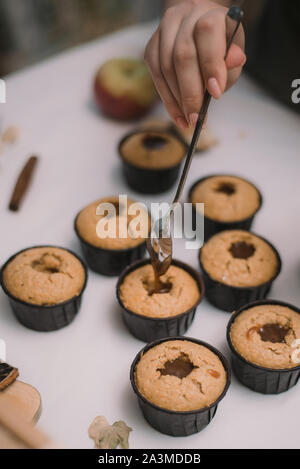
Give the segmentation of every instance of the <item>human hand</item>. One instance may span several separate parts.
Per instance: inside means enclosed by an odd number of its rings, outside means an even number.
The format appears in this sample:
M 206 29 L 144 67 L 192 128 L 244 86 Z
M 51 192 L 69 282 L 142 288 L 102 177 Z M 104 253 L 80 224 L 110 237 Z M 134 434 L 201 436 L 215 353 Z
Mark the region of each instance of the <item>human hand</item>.
M 167 9 L 158 28 L 150 40 L 145 51 L 145 59 L 162 100 L 173 121 L 181 128 L 186 128 L 190 125 L 195 126 L 202 103 L 205 87 L 215 99 L 220 98 L 222 94 L 238 80 L 246 60 L 244 49 L 244 31 L 241 25 L 230 48 L 225 62 L 224 58 L 226 53 L 226 23 L 225 19 L 228 9 L 211 0 L 186 0 L 181 3 Z

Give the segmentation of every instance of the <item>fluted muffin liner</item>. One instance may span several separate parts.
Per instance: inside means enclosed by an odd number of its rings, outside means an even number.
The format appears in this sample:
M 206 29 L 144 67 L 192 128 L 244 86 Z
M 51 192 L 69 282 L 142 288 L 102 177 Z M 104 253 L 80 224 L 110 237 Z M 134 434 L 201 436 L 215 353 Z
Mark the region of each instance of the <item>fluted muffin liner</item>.
M 130 248 L 117 250 L 113 249 L 106 249 L 94 246 L 83 239 L 79 233 L 76 224 L 78 214 L 77 216 L 74 225 L 75 232 L 80 242 L 82 252 L 88 266 L 94 272 L 107 276 L 118 276 L 130 264 L 144 257 L 146 253 L 147 241 L 142 242 L 137 246 Z
M 263 299 L 268 295 L 271 289 L 273 282 L 277 278 L 281 271 L 282 264 L 280 256 L 276 248 L 268 241 L 262 237 L 252 233 L 253 234 L 268 244 L 274 251 L 278 261 L 278 267 L 274 276 L 268 281 L 262 284 L 252 287 L 237 287 L 222 283 L 212 278 L 204 268 L 201 259 L 201 248 L 199 252 L 199 261 L 206 289 L 206 296 L 209 302 L 216 307 L 222 310 L 230 313 L 237 310 L 246 304 Z
M 130 375 L 130 379 L 133 390 L 137 396 L 138 402 L 144 417 L 151 426 L 160 432 L 175 437 L 188 436 L 202 431 L 212 420 L 216 413 L 219 402 L 225 397 L 231 382 L 231 373 L 229 365 L 225 357 L 214 347 L 202 341 L 193 338 L 179 337 L 165 338 L 158 340 L 146 345 L 136 356 L 131 366 Z M 216 401 L 209 406 L 198 410 L 186 411 L 173 411 L 159 407 L 152 403 L 141 394 L 135 382 L 135 370 L 138 363 L 142 356 L 150 349 L 168 340 L 183 340 L 190 341 L 203 346 L 207 348 L 217 355 L 221 361 L 226 373 L 226 384 L 222 393 Z
M 123 173 L 127 184 L 135 191 L 144 194 L 157 194 L 165 192 L 172 188 L 178 177 L 182 161 L 176 165 L 166 168 L 160 168 L 156 169 L 148 168 L 142 168 L 134 165 L 125 160 L 122 153 L 122 145 L 129 137 L 137 133 L 144 132 L 144 130 L 138 129 L 137 131 L 131 132 L 123 137 L 119 143 L 118 150 L 122 163 Z M 177 138 L 179 138 L 173 132 L 167 130 L 159 132 L 161 133 L 171 134 Z
M 297 384 L 300 376 L 300 365 L 293 368 L 285 369 L 275 369 L 263 367 L 250 362 L 243 357 L 235 348 L 231 340 L 230 334 L 231 328 L 236 318 L 244 311 L 254 306 L 267 305 L 277 305 L 287 307 L 300 314 L 300 309 L 294 306 L 284 302 L 272 300 L 265 300 L 261 301 L 258 301 L 245 305 L 233 314 L 227 326 L 227 340 L 231 353 L 231 359 L 232 369 L 235 375 L 240 382 L 247 387 L 256 392 L 266 394 L 277 394 L 285 392 Z
M 251 216 L 241 220 L 232 222 L 222 222 L 208 217 L 204 215 L 204 242 L 208 241 L 210 237 L 222 231 L 229 230 L 241 230 L 250 231 L 251 228 L 256 215 L 261 208 L 263 203 L 263 199 L 262 195 L 256 186 L 252 183 L 239 176 L 231 175 L 252 184 L 259 193 L 260 201 L 259 207 L 256 210 Z M 191 199 L 192 193 L 198 184 L 203 182 L 207 179 L 218 176 L 228 176 L 224 174 L 214 174 L 202 178 L 197 180 L 191 187 L 188 194 L 188 200 L 191 204 Z M 197 225 L 196 223 L 197 217 L 202 215 L 197 212 L 196 208 L 192 205 L 192 222 L 193 230 L 195 230 Z
M 149 317 L 138 314 L 126 308 L 123 303 L 120 294 L 120 288 L 127 275 L 138 268 L 150 263 L 150 259 L 144 259 L 129 266 L 121 275 L 117 283 L 116 290 L 117 299 L 121 307 L 121 312 L 123 321 L 132 335 L 142 341 L 149 342 L 166 337 L 174 337 L 183 335 L 193 322 L 198 305 L 200 304 L 205 294 L 205 287 L 201 275 L 188 265 L 178 260 L 173 259 L 172 264 L 188 272 L 196 281 L 200 292 L 200 297 L 196 304 L 193 307 L 179 315 L 162 318 Z
M 50 245 L 44 245 L 42 246 L 33 246 L 22 250 L 10 257 L 2 267 L 0 273 L 0 283 L 2 288 L 7 296 L 12 309 L 17 319 L 21 324 L 30 329 L 41 332 L 48 332 L 58 330 L 69 325 L 75 318 L 79 311 L 83 294 L 87 284 L 88 274 L 86 266 L 80 257 L 72 251 L 63 247 Z M 27 250 L 37 248 L 42 248 L 45 247 L 50 247 L 63 249 L 71 254 L 79 260 L 85 272 L 85 281 L 80 294 L 60 303 L 53 305 L 37 305 L 29 303 L 19 299 L 10 293 L 4 284 L 3 275 L 6 266 L 18 255 Z

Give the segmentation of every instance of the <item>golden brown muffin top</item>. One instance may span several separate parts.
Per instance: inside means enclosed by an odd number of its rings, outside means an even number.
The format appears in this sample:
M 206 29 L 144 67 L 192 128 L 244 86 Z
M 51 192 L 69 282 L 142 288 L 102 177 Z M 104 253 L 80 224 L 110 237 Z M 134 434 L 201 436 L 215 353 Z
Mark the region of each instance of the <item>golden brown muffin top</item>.
M 186 148 L 182 142 L 175 136 L 168 132 L 152 131 L 140 131 L 131 135 L 123 141 L 120 149 L 122 157 L 129 163 L 140 168 L 153 169 L 161 169 L 170 168 L 179 164 L 185 156 Z
M 142 236 L 131 229 L 129 225 L 140 212 L 139 211 L 132 215 L 129 208 L 134 209 L 134 205 L 136 202 L 130 199 L 127 200 L 127 222 L 124 220 L 125 237 L 121 237 L 121 234 L 119 230 L 119 223 L 123 223 L 122 218 L 125 212 L 126 214 L 125 206 L 120 207 L 118 197 L 106 197 L 98 200 L 90 204 L 80 212 L 76 220 L 76 226 L 78 233 L 83 240 L 96 247 L 107 249 L 116 250 L 129 249 L 137 246 L 144 242 L 148 236 L 147 227 L 147 220 L 149 229 L 150 229 L 150 218 L 147 212 L 144 212 L 145 230 Z M 103 203 L 110 203 L 114 205 L 116 210 L 115 211 L 116 216 L 113 219 L 109 218 L 111 225 L 115 230 L 107 237 L 101 237 L 101 232 L 97 229 L 98 223 L 108 214 L 105 211 L 103 215 L 97 215 L 97 207 Z M 104 225 L 105 231 L 108 230 L 108 224 Z M 140 229 L 139 223 L 136 229 Z
M 134 270 L 127 275 L 120 287 L 120 298 L 126 308 L 138 314 L 149 317 L 162 318 L 179 315 L 186 312 L 191 308 L 196 305 L 200 297 L 200 292 L 196 281 L 188 272 L 172 264 L 166 274 L 161 277 L 161 281 L 167 285 L 171 286 L 170 290 L 166 293 L 152 293 L 154 285 L 154 275 L 153 268 L 149 263 Z
M 215 280 L 228 285 L 236 287 L 253 287 L 264 283 L 272 279 L 276 274 L 278 270 L 279 264 L 277 256 L 274 250 L 266 241 L 251 233 L 240 230 L 229 230 L 217 234 L 212 237 L 206 242 L 201 250 L 200 257 L 204 270 Z
M 243 220 L 249 218 L 257 211 L 260 206 L 261 202 L 259 191 L 252 184 L 245 180 L 234 176 L 221 175 L 209 177 L 200 182 L 196 185 L 191 194 L 191 201 L 193 204 L 200 203 L 204 203 L 205 216 L 211 219 L 222 222 L 233 222 Z
M 239 314 L 233 323 L 231 327 L 230 335 L 233 346 L 245 359 L 253 363 L 267 368 L 282 369 L 295 367 L 300 365 L 300 362 L 295 362 L 293 358 L 295 350 L 293 344 L 296 339 L 300 339 L 300 314 L 285 306 L 268 304 L 251 307 Z
M 152 403 L 162 408 L 174 411 L 189 411 L 201 409 L 210 405 L 217 400 L 224 390 L 226 383 L 226 372 L 219 357 L 208 348 L 187 340 L 171 340 L 162 343 L 148 350 L 140 359 L 135 369 L 135 382 L 140 393 Z
M 53 247 L 36 247 L 24 251 L 16 255 L 6 267 L 3 273 L 3 278 L 4 284 L 9 293 L 19 299 L 32 304 L 41 305 L 52 305 L 61 303 L 79 295 L 83 288 L 85 282 L 86 276 L 84 268 L 81 262 L 72 254 L 64 249 Z

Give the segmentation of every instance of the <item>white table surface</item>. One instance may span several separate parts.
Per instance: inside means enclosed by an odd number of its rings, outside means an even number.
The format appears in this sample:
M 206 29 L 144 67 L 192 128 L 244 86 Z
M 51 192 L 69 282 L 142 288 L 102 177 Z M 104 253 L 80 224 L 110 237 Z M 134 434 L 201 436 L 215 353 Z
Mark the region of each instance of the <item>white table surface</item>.
M 7 105 L 0 105 L 1 125 L 18 125 L 22 131 L 20 141 L 1 156 L 0 185 L 1 189 L 0 214 L 0 263 L 20 249 L 38 244 L 57 244 L 80 252 L 72 227 L 75 214 L 86 204 L 100 197 L 122 192 L 146 202 L 170 200 L 173 190 L 161 197 L 140 197 L 128 189 L 122 177 L 116 149 L 117 142 L 133 125 L 116 123 L 100 116 L 94 105 L 91 87 L 93 76 L 99 64 L 113 56 L 142 56 L 143 46 L 154 28 L 151 24 L 125 30 L 55 57 L 7 78 Z M 41 333 L 28 330 L 15 320 L 4 293 L 0 292 L 0 336 L 7 342 L 7 360 L 20 368 L 20 379 L 37 387 L 42 396 L 43 406 L 40 426 L 67 448 L 92 448 L 92 443 L 87 434 L 88 426 L 96 415 L 105 415 L 111 423 L 122 418 L 134 429 L 130 437 L 131 448 L 299 448 L 300 385 L 279 396 L 265 396 L 252 392 L 238 383 L 235 378 L 213 421 L 202 433 L 186 438 L 175 438 L 160 434 L 144 421 L 129 382 L 129 369 L 134 356 L 145 345 L 131 336 L 122 323 L 115 297 L 116 279 L 90 273 L 80 313 L 70 326 L 57 332 Z M 272 290 L 272 297 L 300 305 L 299 204 L 300 146 L 299 117 L 272 100 L 244 77 L 237 86 L 211 107 L 210 125 L 221 144 L 207 154 L 195 158 L 187 186 L 199 177 L 216 172 L 235 173 L 250 179 L 260 187 L 264 196 L 264 205 L 255 222 L 254 231 L 268 238 L 281 252 L 284 267 Z M 206 340 L 229 356 L 224 333 L 230 315 L 214 308 L 205 301 L 199 307 L 194 323 L 186 335 Z M 27 157 L 34 153 L 41 157 L 34 183 L 19 213 L 12 213 L 7 210 L 8 200 L 17 175 Z M 198 269 L 196 251 L 185 251 L 183 240 L 176 242 L 175 255 Z

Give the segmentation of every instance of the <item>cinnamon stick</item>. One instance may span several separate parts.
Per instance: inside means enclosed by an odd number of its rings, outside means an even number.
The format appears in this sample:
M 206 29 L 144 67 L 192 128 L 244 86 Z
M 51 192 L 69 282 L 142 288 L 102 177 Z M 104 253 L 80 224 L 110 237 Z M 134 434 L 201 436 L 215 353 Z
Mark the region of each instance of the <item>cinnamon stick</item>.
M 29 188 L 35 168 L 38 160 L 38 156 L 31 156 L 23 168 L 17 180 L 11 199 L 9 205 L 9 209 L 12 211 L 18 211 L 26 193 Z

